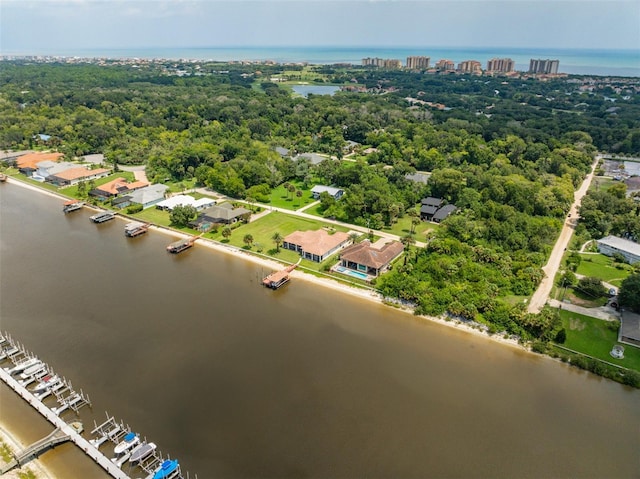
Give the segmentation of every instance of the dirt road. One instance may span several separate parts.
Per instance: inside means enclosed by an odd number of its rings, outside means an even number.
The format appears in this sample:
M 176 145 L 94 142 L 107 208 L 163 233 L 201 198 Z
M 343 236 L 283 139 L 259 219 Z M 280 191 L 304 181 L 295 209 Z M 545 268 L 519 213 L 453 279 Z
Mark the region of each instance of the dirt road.
M 538 288 L 531 298 L 528 307 L 528 312 L 533 313 L 538 313 L 546 303 L 549 297 L 553 285 L 553 281 L 562 259 L 563 254 L 568 245 L 578 220 L 578 209 L 584 196 L 588 190 L 593 178 L 595 169 L 601 157 L 596 155 L 590 172 L 579 189 L 574 193 L 574 200 L 564 224 L 559 237 L 552 251 L 547 263 L 542 269 L 545 275 Z

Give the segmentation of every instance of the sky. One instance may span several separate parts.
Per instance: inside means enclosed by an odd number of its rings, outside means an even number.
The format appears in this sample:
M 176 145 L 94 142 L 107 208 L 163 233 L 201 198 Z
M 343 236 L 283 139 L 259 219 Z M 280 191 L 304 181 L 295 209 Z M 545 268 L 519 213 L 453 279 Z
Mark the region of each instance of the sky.
M 440 47 L 571 48 L 602 49 L 640 49 L 640 0 L 443 0 L 277 0 L 0 0 L 0 54 L 18 54 L 61 53 L 72 48 L 86 49 L 180 47 L 317 46 L 391 47 L 422 46 Z

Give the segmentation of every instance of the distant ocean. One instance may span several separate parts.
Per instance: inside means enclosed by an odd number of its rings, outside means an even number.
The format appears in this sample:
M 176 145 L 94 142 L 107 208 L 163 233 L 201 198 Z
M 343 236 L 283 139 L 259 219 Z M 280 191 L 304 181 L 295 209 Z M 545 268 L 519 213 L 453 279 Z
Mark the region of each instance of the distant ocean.
M 180 59 L 226 61 L 260 61 L 271 60 L 279 63 L 298 62 L 307 62 L 313 64 L 325 64 L 344 63 L 360 65 L 363 58 L 369 57 L 392 58 L 399 59 L 404 63 L 408 56 L 429 56 L 432 64 L 441 59 L 450 59 L 457 63 L 466 60 L 479 60 L 485 68 L 487 60 L 496 57 L 509 57 L 515 61 L 517 71 L 528 71 L 530 58 L 559 59 L 559 72 L 582 75 L 608 75 L 640 77 L 640 49 L 628 50 L 560 49 L 536 48 L 473 48 L 413 47 L 266 47 L 194 47 L 192 48 L 138 48 L 116 49 L 71 49 L 63 51 L 44 51 L 35 53 L 3 52 L 3 56 L 14 55 L 41 55 L 75 57 Z

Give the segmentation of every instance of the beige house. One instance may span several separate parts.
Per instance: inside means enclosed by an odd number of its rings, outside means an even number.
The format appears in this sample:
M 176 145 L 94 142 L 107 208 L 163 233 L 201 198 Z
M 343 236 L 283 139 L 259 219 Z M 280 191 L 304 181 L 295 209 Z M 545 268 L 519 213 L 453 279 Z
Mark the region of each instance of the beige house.
M 283 243 L 283 247 L 287 249 L 299 252 L 303 258 L 316 262 L 321 262 L 345 246 L 350 240 L 348 234 L 343 232 L 337 232 L 330 234 L 326 231 L 321 229 L 312 231 L 297 231 L 285 237 Z

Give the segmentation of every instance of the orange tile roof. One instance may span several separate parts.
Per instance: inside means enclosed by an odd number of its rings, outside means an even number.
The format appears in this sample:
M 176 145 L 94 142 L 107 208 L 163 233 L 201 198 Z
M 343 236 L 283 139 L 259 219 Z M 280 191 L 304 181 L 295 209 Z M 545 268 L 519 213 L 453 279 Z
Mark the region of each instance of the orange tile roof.
M 104 173 L 107 173 L 111 170 L 102 168 L 98 169 L 90 170 L 84 167 L 79 167 L 63 171 L 53 176 L 62 179 L 71 181 L 77 179 L 97 175 Z
M 349 234 L 342 232 L 336 232 L 330 236 L 324 229 L 311 231 L 297 231 L 285 237 L 284 241 L 298 245 L 307 253 L 322 256 L 333 249 L 337 247 L 349 239 Z
M 23 155 L 17 158 L 16 163 L 17 167 L 21 169 L 24 168 L 30 168 L 35 169 L 37 164 L 43 161 L 50 161 L 57 162 L 60 158 L 64 156 L 62 153 L 43 153 L 40 152 L 36 153 L 31 153 Z
M 117 195 L 125 191 L 132 191 L 149 185 L 149 183 L 144 181 L 136 181 L 128 183 L 126 179 L 121 177 L 115 179 L 96 188 L 98 190 L 106 192 L 113 195 Z

